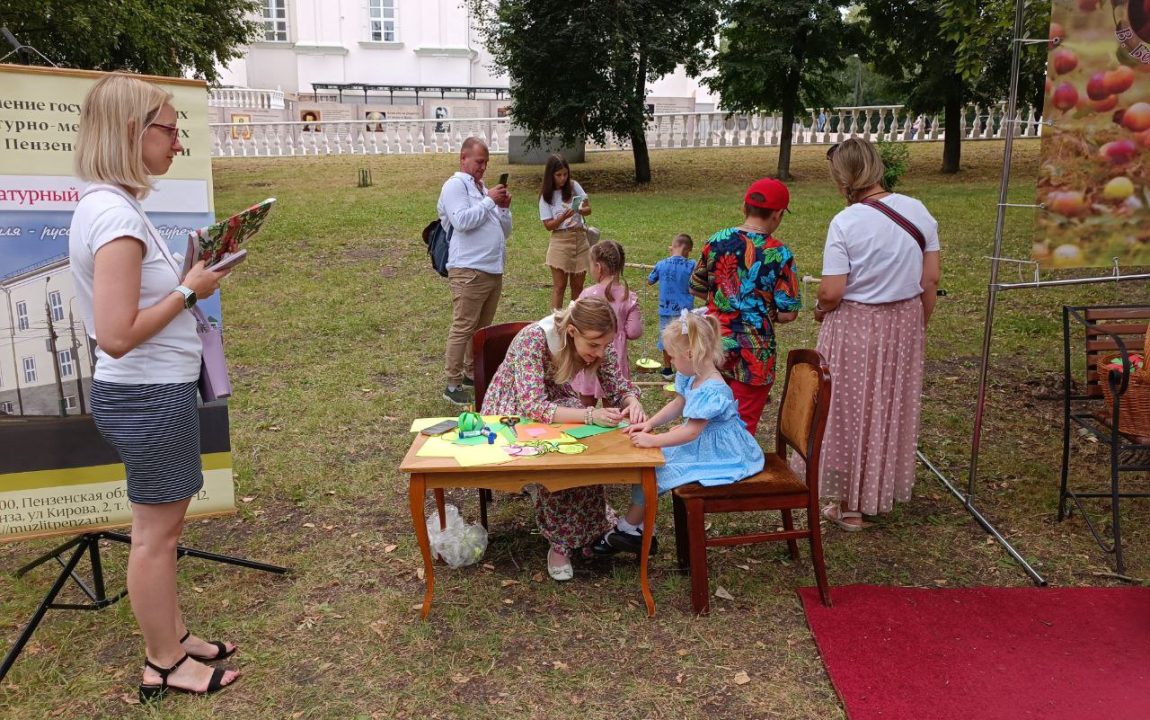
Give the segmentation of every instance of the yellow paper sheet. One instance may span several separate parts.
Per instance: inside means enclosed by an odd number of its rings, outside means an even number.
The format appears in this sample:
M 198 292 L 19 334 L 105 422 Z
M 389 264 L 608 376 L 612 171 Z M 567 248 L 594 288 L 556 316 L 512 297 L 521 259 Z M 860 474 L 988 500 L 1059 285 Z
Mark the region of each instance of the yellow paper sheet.
M 481 465 L 499 464 L 509 462 L 514 459 L 499 446 L 493 445 L 483 445 L 479 446 L 456 446 L 455 458 L 462 468 Z
M 420 457 L 456 457 L 456 451 L 460 446 L 455 445 L 450 442 L 439 437 L 429 437 L 416 454 Z

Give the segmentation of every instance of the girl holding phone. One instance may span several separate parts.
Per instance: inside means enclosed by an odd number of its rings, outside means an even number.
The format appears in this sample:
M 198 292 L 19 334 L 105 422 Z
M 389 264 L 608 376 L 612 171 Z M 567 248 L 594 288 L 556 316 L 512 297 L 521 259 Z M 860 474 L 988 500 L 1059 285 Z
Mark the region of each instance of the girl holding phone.
M 585 277 L 589 267 L 589 246 L 584 218 L 592 212 L 583 187 L 571 178 L 569 165 L 562 156 L 555 154 L 549 157 L 545 168 L 539 204 L 541 220 L 550 237 L 545 263 L 551 270 L 553 283 L 551 300 L 552 308 L 557 310 L 563 307 L 566 290 L 570 284 L 571 300 L 578 298 L 583 290 Z

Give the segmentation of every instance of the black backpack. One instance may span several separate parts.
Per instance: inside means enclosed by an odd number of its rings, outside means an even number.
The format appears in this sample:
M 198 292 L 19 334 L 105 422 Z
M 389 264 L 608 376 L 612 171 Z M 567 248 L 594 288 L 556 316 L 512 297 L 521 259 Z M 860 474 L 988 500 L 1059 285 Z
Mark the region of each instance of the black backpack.
M 448 276 L 447 264 L 449 253 L 450 241 L 454 229 L 449 226 L 446 230 L 438 218 L 426 226 L 422 234 L 433 269 L 440 275 L 444 277 Z

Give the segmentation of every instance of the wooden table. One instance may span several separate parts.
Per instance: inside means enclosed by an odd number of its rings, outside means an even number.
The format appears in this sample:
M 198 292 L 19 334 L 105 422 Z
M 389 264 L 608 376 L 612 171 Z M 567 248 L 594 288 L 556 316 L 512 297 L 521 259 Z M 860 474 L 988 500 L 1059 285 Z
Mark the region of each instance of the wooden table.
M 519 457 L 506 464 L 462 467 L 452 458 L 420 457 L 416 454 L 427 438 L 418 433 L 399 469 L 410 475 L 409 494 L 413 525 L 424 561 L 426 587 L 422 610 L 423 619 L 429 615 L 434 589 L 434 563 L 430 548 L 425 512 L 426 490 L 433 489 L 442 527 L 444 522 L 444 488 L 482 488 L 518 493 L 527 485 L 536 484 L 552 491 L 584 486 L 618 484 L 642 486 L 645 506 L 644 528 L 640 558 L 640 586 L 649 617 L 654 616 L 655 606 L 648 584 L 648 561 L 657 504 L 655 468 L 664 464 L 662 450 L 635 448 L 628 436 L 618 430 L 581 440 L 589 447 L 585 452 L 573 455 L 550 453 L 541 456 Z

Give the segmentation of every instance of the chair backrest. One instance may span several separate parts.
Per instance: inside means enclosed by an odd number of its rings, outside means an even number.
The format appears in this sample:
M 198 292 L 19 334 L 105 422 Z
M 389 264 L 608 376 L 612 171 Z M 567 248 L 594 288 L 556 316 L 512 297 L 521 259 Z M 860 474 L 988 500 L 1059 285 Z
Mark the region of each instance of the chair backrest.
M 807 463 L 809 477 L 812 470 L 817 472 L 822 440 L 829 410 L 831 391 L 831 378 L 828 364 L 817 351 L 809 349 L 794 349 L 788 353 L 784 386 L 778 414 L 776 452 L 785 458 L 787 446 L 794 448 Z
M 476 412 L 481 410 L 487 387 L 501 364 L 513 339 L 529 322 L 519 321 L 492 325 L 479 329 L 473 336 L 472 343 L 474 366 L 474 391 Z
M 1081 389 L 1084 396 L 1090 398 L 1102 398 L 1101 379 L 1097 371 L 1097 363 L 1102 356 L 1115 354 L 1119 351 L 1118 338 L 1124 344 L 1127 352 L 1142 353 L 1144 341 L 1150 319 L 1150 305 L 1125 306 L 1067 307 L 1063 312 L 1072 312 L 1085 324 L 1085 383 Z M 1069 325 L 1065 342 L 1069 354 Z

